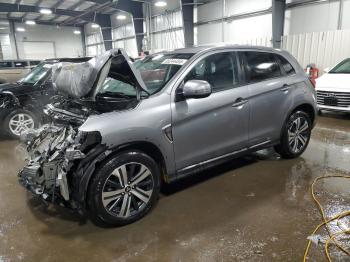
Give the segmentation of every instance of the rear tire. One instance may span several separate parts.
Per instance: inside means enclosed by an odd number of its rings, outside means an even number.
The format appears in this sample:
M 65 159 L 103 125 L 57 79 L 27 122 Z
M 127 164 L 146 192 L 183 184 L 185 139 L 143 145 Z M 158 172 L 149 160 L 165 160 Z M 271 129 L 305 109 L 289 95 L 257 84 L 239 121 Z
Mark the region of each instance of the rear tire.
M 290 159 L 295 158 L 301 155 L 306 149 L 310 140 L 312 127 L 311 117 L 306 113 L 302 111 L 296 111 L 291 114 L 287 120 L 283 128 L 281 137 L 280 144 L 274 147 L 276 152 L 280 154 L 282 158 Z
M 6 134 L 10 136 L 12 138 L 19 139 L 21 133 L 30 129 L 36 128 L 40 125 L 38 118 L 31 112 L 27 110 L 21 109 L 16 109 L 10 113 L 5 119 L 3 125 L 3 130 L 5 130 Z
M 117 154 L 103 164 L 96 172 L 90 183 L 87 194 L 88 206 L 88 211 L 90 219 L 97 225 L 106 227 L 127 225 L 140 219 L 148 213 L 155 205 L 159 197 L 160 177 L 159 167 L 153 159 L 141 151 L 131 150 Z

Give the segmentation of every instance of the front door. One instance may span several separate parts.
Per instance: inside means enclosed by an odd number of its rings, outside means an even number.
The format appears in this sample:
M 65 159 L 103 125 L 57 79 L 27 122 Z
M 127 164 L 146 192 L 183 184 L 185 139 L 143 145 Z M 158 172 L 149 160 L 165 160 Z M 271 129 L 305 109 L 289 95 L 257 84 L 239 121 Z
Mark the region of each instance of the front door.
M 213 92 L 209 97 L 200 99 L 185 99 L 176 102 L 173 98 L 172 107 L 172 126 L 176 168 L 180 170 L 189 166 L 197 164 L 204 161 L 210 161 L 213 159 L 242 148 L 246 146 L 248 142 L 248 133 L 249 111 L 248 90 L 245 86 L 240 86 L 239 73 L 236 52 L 221 52 L 206 56 L 198 61 L 184 78 L 184 82 L 191 80 L 206 80 L 212 87 Z

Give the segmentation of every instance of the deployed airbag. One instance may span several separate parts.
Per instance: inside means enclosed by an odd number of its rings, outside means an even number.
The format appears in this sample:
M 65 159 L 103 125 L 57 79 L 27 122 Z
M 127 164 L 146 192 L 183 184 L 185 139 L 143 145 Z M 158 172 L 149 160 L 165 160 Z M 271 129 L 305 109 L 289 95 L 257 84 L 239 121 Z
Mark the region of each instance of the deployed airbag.
M 63 62 L 56 64 L 52 67 L 52 80 L 54 89 L 61 94 L 65 94 L 73 98 L 81 98 L 88 95 L 92 98 L 96 95 L 100 83 L 100 86 L 105 79 L 106 75 L 100 73 L 106 64 L 107 73 L 109 73 L 111 65 L 106 63 L 113 57 L 118 57 L 113 65 L 112 71 L 113 75 L 113 78 L 128 83 L 145 92 L 149 93 L 145 84 L 139 72 L 134 67 L 132 62 L 123 49 L 112 49 L 99 56 L 93 58 L 86 62 L 80 63 L 71 63 Z M 102 78 L 99 83 L 98 78 Z
M 52 68 L 52 76 L 53 86 L 55 90 L 70 97 L 76 98 L 80 98 L 88 95 L 93 87 L 96 80 L 101 69 L 112 55 L 111 51 L 103 54 L 103 55 L 93 58 L 86 62 L 79 63 L 75 63 L 63 62 L 55 64 Z

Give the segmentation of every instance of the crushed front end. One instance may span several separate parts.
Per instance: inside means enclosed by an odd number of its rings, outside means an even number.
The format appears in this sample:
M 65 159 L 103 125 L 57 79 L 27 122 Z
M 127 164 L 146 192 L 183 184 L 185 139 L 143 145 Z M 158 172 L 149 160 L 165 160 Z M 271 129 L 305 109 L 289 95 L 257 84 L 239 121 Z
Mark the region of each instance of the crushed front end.
M 53 84 L 59 95 L 53 98 L 53 103 L 46 106 L 44 112 L 51 124 L 45 125 L 38 129 L 28 131 L 22 135 L 21 140 L 26 144 L 29 157 L 25 166 L 18 174 L 20 184 L 21 184 L 35 195 L 48 202 L 63 205 L 76 209 L 81 213 L 85 213 L 86 207 L 85 199 L 90 180 L 98 164 L 102 162 L 111 152 L 107 145 L 103 143 L 101 133 L 96 130 L 88 132 L 84 132 L 78 129 L 91 117 L 114 111 L 126 110 L 135 107 L 139 102 L 142 92 L 137 88 L 141 85 L 135 82 L 131 83 L 133 78 L 136 82 L 136 77 L 132 77 L 134 72 L 126 55 L 120 50 L 112 50 L 98 58 L 92 59 L 83 64 L 65 65 L 53 67 Z M 135 95 L 121 94 L 118 90 L 123 88 L 127 84 L 131 84 L 136 88 Z M 111 66 L 112 60 L 116 60 L 117 68 Z M 114 84 L 110 85 L 112 80 Z
M 101 139 L 98 133 L 85 133 L 78 131 L 78 128 L 71 125 L 45 125 L 42 128 L 28 132 L 21 137 L 26 144 L 29 157 L 25 166 L 18 174 L 20 184 L 37 196 L 49 203 L 59 204 L 84 212 L 85 208 L 84 199 L 84 183 L 85 175 L 91 175 L 95 167 L 95 161 L 97 161 L 99 155 L 105 151 L 105 147 L 100 144 Z
M 34 130 L 24 134 L 24 138 L 29 154 L 29 158 L 27 164 L 19 173 L 19 182 L 31 192 L 47 201 L 55 203 L 66 203 L 70 201 L 70 193 L 67 179 L 67 175 L 70 171 L 76 160 L 84 158 L 85 154 L 80 151 L 79 137 L 76 130 L 71 126 L 66 127 L 60 126 L 47 125 L 38 130 Z

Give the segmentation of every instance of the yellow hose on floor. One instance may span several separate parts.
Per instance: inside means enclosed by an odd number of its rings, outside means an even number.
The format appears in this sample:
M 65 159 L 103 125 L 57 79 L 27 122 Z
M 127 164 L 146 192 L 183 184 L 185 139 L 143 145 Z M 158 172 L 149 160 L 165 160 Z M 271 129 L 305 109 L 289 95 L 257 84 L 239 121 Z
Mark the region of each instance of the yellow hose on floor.
M 340 219 L 341 219 L 347 216 L 350 216 L 350 210 L 348 211 L 343 212 L 332 217 L 333 218 L 326 219 L 323 208 L 322 207 L 319 201 L 316 197 L 315 194 L 314 187 L 317 182 L 322 179 L 333 178 L 343 178 L 350 179 L 350 176 L 340 175 L 329 175 L 325 176 L 322 176 L 315 179 L 312 184 L 311 189 L 311 194 L 313 199 L 316 203 L 321 214 L 323 222 L 317 226 L 311 235 L 314 235 L 319 229 L 320 228 L 325 225 L 328 233 L 329 237 L 325 244 L 325 253 L 328 260 L 330 262 L 332 261 L 328 249 L 330 241 L 331 241 L 342 251 L 348 255 L 350 255 L 350 252 L 341 246 L 337 240 L 336 241 L 335 237 L 343 234 L 349 234 L 350 230 L 344 230 L 335 234 L 332 234 L 330 229 L 329 229 L 328 225 L 331 221 L 338 220 L 337 223 L 338 224 Z M 309 240 L 304 253 L 303 261 L 306 262 L 311 243 L 311 240 Z

